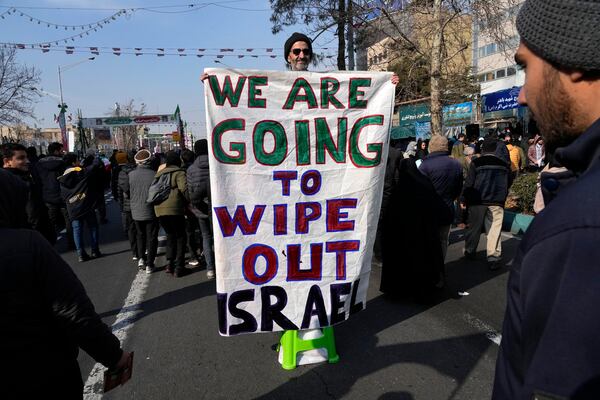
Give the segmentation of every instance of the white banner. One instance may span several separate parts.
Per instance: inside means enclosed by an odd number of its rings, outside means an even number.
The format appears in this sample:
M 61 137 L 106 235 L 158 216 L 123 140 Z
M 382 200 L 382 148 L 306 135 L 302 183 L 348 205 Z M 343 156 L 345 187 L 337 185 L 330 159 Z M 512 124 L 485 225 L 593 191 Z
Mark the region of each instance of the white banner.
M 344 72 L 322 73 L 216 69 L 209 68 L 204 92 L 206 104 L 220 333 L 227 336 L 236 334 L 322 327 L 340 322 L 365 307 L 372 252 L 380 207 L 394 95 L 391 73 L 373 72 Z

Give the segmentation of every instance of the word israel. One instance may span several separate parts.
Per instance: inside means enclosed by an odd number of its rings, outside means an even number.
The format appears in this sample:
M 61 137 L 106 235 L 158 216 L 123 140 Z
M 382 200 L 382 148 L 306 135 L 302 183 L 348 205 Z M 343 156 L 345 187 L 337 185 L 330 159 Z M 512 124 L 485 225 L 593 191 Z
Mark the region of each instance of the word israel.
M 219 330 L 222 335 L 322 327 L 338 323 L 364 308 L 374 239 L 380 204 L 393 98 L 393 86 L 387 73 L 330 74 L 254 71 L 235 71 L 208 69 L 209 78 L 205 90 L 208 132 L 213 224 L 214 229 L 219 321 Z

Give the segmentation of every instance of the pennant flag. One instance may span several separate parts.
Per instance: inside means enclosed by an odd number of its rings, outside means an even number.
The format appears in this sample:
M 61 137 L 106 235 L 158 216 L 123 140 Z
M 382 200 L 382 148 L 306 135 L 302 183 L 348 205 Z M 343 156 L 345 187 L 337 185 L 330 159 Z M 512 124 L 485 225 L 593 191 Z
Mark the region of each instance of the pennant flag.
M 157 56 L 162 57 L 164 56 L 164 54 L 158 53 Z
M 235 50 L 233 49 L 228 48 L 224 48 L 219 50 L 222 52 L 232 52 Z
M 98 51 L 98 48 L 96 47 L 90 47 L 90 50 L 93 51 Z
M 18 44 L 15 46 L 19 49 L 25 49 L 25 45 L 23 44 Z
M 66 54 L 72 54 L 75 52 L 72 50 L 67 49 L 66 52 Z
M 274 55 L 271 55 L 270 58 L 275 58 L 278 56 Z
M 203 52 L 207 49 L 205 49 L 201 48 L 203 49 L 198 49 L 199 52 Z
M 186 50 L 183 48 L 178 48 L 177 51 L 179 52 L 183 52 Z
M 268 48 L 267 47 L 266 52 L 273 52 L 273 48 Z
M 99 51 L 95 50 L 97 51 L 92 51 L 91 54 L 98 55 L 100 54 Z
M 157 48 L 158 51 L 164 52 L 164 48 Z
M 144 53 L 139 52 L 135 52 L 135 55 L 138 56 L 142 55 Z
M 45 53 L 49 52 L 49 49 L 47 48 L 42 48 L 42 52 Z
M 197 54 L 197 58 L 198 57 L 200 58 L 204 56 L 200 54 Z
M 136 51 L 140 51 L 143 49 L 141 48 L 135 48 Z
M 120 52 L 122 50 L 119 48 L 112 48 L 112 50 L 116 52 Z
M 221 59 L 225 57 L 222 55 L 217 55 L 216 58 Z
M 238 55 L 238 58 L 243 58 L 246 56 L 242 55 Z
M 245 50 L 248 52 L 251 52 L 255 49 L 249 48 Z
M 188 55 L 183 53 L 178 55 L 181 57 L 186 56 Z

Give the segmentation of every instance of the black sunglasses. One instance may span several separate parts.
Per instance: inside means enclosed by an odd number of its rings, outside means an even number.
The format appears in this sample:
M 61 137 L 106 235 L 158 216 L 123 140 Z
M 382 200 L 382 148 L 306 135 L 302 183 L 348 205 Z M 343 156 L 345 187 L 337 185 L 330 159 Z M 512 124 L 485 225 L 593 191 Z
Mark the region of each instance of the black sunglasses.
M 309 48 L 299 49 L 301 48 L 296 48 L 292 50 L 292 53 L 297 56 L 298 56 L 302 51 L 305 56 L 309 56 L 311 55 L 311 51 Z

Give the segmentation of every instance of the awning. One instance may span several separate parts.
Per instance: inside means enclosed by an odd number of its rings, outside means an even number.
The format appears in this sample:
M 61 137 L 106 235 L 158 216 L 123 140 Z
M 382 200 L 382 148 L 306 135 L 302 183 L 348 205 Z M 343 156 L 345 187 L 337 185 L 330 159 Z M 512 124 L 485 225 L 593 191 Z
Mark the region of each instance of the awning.
M 405 126 L 395 126 L 397 127 L 392 127 L 391 132 L 390 138 L 393 139 L 403 139 L 412 137 L 414 138 L 415 136 L 414 129 L 411 129 Z

